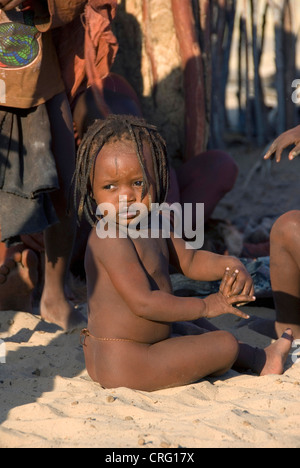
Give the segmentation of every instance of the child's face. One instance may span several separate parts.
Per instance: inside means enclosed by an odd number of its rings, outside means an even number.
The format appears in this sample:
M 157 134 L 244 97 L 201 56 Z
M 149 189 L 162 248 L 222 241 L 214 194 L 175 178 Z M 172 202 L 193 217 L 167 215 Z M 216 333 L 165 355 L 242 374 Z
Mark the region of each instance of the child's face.
M 119 224 L 128 224 L 135 219 L 138 213 L 134 210 L 130 213 L 130 206 L 135 203 L 143 204 L 149 211 L 151 202 L 155 202 L 154 198 L 155 196 L 154 182 L 155 178 L 150 148 L 147 142 L 143 144 L 144 165 L 149 185 L 149 191 L 146 190 L 144 197 L 142 201 L 143 181 L 143 173 L 136 152 L 134 143 L 129 141 L 115 141 L 104 145 L 96 159 L 94 171 L 93 190 L 93 194 L 97 204 L 109 203 L 113 205 L 117 213 L 116 222 Z

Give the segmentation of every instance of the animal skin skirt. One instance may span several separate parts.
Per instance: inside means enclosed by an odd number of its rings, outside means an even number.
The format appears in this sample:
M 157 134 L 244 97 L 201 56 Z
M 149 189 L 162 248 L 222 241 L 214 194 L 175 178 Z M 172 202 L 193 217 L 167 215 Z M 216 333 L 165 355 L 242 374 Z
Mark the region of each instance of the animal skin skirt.
M 29 109 L 17 109 L 0 106 L 0 218 L 1 240 L 10 244 L 17 241 L 20 234 L 31 234 L 44 231 L 48 227 L 58 221 L 49 193 L 59 188 L 55 161 L 51 149 L 51 131 L 46 106 L 43 104 L 37 107 Z

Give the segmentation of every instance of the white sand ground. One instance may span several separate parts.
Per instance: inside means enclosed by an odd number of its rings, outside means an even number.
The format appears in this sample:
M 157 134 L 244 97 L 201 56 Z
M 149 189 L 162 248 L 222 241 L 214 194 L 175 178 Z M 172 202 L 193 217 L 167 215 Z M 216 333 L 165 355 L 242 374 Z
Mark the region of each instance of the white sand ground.
M 106 390 L 90 380 L 85 369 L 82 349 L 79 343 L 79 329 L 67 334 L 50 325 L 40 321 L 39 317 L 20 312 L 7 311 L 0 314 L 0 338 L 6 342 L 6 363 L 0 364 L 0 448 L 33 447 L 87 447 L 120 448 L 146 447 L 150 448 L 169 447 L 300 447 L 300 365 L 292 363 L 293 355 L 288 358 L 285 375 L 260 377 L 249 374 L 241 374 L 231 371 L 222 378 L 207 379 L 192 385 L 150 393 L 121 388 L 113 390 Z M 227 316 L 217 320 L 217 324 L 232 331 L 242 340 L 260 346 L 269 344 L 270 340 L 246 328 L 236 329 L 236 317 Z M 249 308 L 249 312 L 268 317 L 273 316 L 273 310 Z

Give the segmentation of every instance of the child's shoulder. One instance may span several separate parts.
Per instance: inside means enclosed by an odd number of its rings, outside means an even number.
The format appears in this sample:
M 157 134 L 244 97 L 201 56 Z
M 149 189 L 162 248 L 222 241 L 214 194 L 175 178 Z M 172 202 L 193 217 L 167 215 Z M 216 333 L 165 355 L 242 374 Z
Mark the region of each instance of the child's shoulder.
M 103 253 L 109 251 L 109 252 L 119 250 L 124 248 L 128 248 L 128 244 L 131 244 L 131 241 L 129 237 L 120 235 L 118 232 L 108 233 L 99 232 L 95 226 L 91 232 L 89 237 L 88 244 L 89 248 L 94 251 Z

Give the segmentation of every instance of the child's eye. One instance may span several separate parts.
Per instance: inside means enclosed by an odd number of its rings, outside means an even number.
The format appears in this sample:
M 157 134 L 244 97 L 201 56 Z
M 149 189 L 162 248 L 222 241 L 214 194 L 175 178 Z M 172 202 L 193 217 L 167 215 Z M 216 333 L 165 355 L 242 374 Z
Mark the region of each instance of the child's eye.
M 144 185 L 144 181 L 143 180 L 139 180 L 135 182 L 134 185 L 139 186 L 137 187 L 142 187 Z

